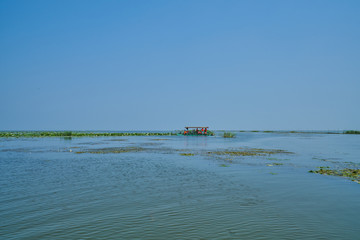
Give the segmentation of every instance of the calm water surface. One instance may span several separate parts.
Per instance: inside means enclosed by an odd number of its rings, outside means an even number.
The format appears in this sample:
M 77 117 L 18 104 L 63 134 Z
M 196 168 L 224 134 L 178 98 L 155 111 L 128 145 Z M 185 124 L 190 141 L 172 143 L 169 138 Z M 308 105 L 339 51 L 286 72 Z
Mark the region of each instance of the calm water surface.
M 172 136 L 164 137 L 108 137 L 86 138 L 0 138 L 0 239 L 217 239 L 359 239 L 360 229 L 360 185 L 345 178 L 312 174 L 307 171 L 322 166 L 338 168 L 352 166 L 358 168 L 360 164 L 360 135 L 300 134 L 257 133 L 237 133 L 237 138 Z M 270 156 L 219 156 L 207 153 L 213 151 L 238 150 L 242 148 L 283 149 L 294 154 L 274 154 Z M 86 153 L 98 149 L 110 149 L 114 147 L 137 150 L 118 153 Z M 194 156 L 183 156 L 179 153 L 192 153 Z

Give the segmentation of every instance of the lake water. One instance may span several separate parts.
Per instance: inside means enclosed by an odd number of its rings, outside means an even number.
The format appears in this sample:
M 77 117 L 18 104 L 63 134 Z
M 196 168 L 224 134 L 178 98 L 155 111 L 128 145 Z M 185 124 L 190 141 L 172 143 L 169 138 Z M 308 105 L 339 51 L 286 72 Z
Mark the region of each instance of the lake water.
M 0 239 L 7 239 L 292 239 L 360 239 L 360 184 L 341 177 L 319 175 L 307 172 L 323 165 L 333 168 L 360 167 L 360 135 L 261 133 L 237 133 L 236 138 L 226 139 L 218 136 L 212 137 L 169 136 L 72 138 L 0 138 Z M 279 149 L 292 153 L 278 153 L 269 155 L 241 156 L 211 154 L 208 152 L 236 151 L 252 148 Z

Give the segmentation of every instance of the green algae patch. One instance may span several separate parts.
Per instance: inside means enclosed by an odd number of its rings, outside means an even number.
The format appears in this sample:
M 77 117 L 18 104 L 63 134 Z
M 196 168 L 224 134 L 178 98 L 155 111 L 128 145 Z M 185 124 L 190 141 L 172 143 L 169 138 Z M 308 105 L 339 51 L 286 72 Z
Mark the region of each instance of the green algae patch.
M 144 151 L 144 148 L 136 147 L 122 147 L 120 148 L 110 148 L 94 149 L 90 149 L 82 151 L 78 151 L 74 153 L 79 154 L 86 153 L 97 154 L 105 154 L 116 153 L 120 153 L 137 152 Z
M 230 132 L 224 132 L 223 135 L 224 138 L 234 138 L 235 136 L 235 134 Z
M 251 149 L 247 149 L 235 151 L 219 151 L 207 152 L 207 154 L 212 155 L 221 155 L 240 156 L 265 156 L 275 154 L 292 154 L 292 152 L 284 151 L 286 150 L 276 149 L 265 149 L 253 148 L 249 148 Z
M 196 154 L 188 153 L 180 153 L 181 156 L 193 156 Z
M 341 169 L 331 169 L 328 167 L 319 167 L 319 170 L 311 170 L 308 172 L 312 173 L 315 173 L 325 175 L 335 176 L 344 177 L 350 179 L 350 180 L 355 182 L 360 183 L 360 169 L 353 169 L 349 168 Z

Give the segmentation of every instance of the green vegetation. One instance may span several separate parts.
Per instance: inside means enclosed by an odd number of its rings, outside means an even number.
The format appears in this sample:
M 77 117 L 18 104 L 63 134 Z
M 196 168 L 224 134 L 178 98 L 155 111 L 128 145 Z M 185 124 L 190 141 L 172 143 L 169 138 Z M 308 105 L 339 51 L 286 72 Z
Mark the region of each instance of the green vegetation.
M 208 136 L 214 136 L 215 135 L 213 131 L 208 130 L 207 133 Z
M 352 130 L 347 130 L 349 131 L 344 131 L 344 134 L 360 134 L 360 131 Z
M 218 165 L 221 167 L 229 167 L 229 165 L 223 164 Z
M 113 137 L 114 136 L 161 136 L 176 135 L 176 133 L 170 133 L 172 132 L 165 133 L 145 132 L 141 133 L 137 132 L 82 132 L 60 131 L 19 131 L 9 132 L 5 131 L 7 132 L 0 132 L 0 137 L 90 137 L 109 136 Z
M 223 135 L 224 138 L 234 138 L 235 136 L 235 134 L 230 132 L 224 132 Z
M 336 132 L 326 131 L 328 132 L 322 131 L 290 131 L 272 130 L 263 130 L 265 131 L 259 130 L 241 130 L 238 132 L 249 132 L 258 133 L 256 132 L 269 133 L 286 134 L 294 134 L 292 133 L 301 134 L 343 134 L 340 132 Z
M 72 136 L 72 132 L 70 131 L 66 131 L 62 133 L 64 134 L 63 135 L 68 137 Z
M 355 182 L 360 183 L 360 169 L 352 169 L 348 168 L 342 169 L 337 170 L 331 169 L 328 167 L 319 167 L 319 170 L 311 170 L 308 172 L 312 173 L 315 173 L 325 175 L 338 176 L 347 178 Z
M 284 164 L 282 163 L 273 163 L 269 164 L 265 164 L 268 166 L 279 166 Z
M 274 154 L 292 154 L 292 152 L 284 151 L 286 150 L 274 149 L 267 149 L 249 148 L 251 149 L 247 149 L 239 151 L 220 151 L 206 152 L 209 154 L 221 155 L 240 156 L 264 156 Z
M 136 152 L 144 151 L 143 150 L 145 149 L 138 147 L 119 147 L 115 148 L 111 148 L 93 149 L 89 149 L 81 151 L 75 152 L 77 154 L 89 153 L 94 154 L 101 154 L 118 153 Z
M 181 156 L 193 156 L 196 154 L 188 153 L 180 153 Z
M 288 161 L 291 160 L 286 158 L 286 159 L 273 158 L 267 158 L 268 160 L 273 161 Z

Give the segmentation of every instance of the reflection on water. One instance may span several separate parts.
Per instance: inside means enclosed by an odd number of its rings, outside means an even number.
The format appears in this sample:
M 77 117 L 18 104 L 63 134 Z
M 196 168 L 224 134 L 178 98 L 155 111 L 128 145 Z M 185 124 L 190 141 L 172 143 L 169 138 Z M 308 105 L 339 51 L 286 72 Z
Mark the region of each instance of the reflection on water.
M 107 239 L 284 239 L 356 239 L 358 235 L 360 185 L 341 177 L 325 176 L 307 173 L 312 169 L 323 166 L 335 167 L 360 166 L 360 136 L 308 134 L 307 135 L 266 133 L 238 133 L 236 138 L 170 136 L 165 139 L 153 137 L 124 137 L 73 138 L 69 140 L 57 138 L 0 139 L 0 238 L 5 239 L 79 239 L 84 238 Z M 255 150 L 264 154 L 243 154 Z M 285 150 L 270 154 L 270 149 Z M 124 151 L 128 149 L 137 149 L 137 151 Z

